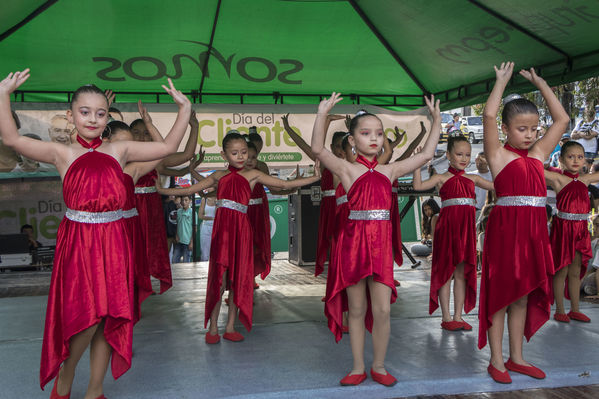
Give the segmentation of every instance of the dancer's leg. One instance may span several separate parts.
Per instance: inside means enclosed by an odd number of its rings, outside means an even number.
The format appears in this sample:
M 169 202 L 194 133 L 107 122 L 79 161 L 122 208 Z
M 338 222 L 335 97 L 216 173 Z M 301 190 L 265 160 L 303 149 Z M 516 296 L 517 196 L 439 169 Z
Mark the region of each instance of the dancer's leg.
M 390 308 L 391 288 L 384 284 L 374 281 L 371 276 L 367 279 L 370 294 L 373 319 L 372 339 L 373 343 L 373 362 L 372 367 L 375 372 L 381 374 L 387 374 L 384 364 L 390 335 Z
M 466 283 L 464 273 L 464 262 L 457 265 L 453 275 L 454 277 L 454 285 L 453 289 L 454 297 L 454 313 L 453 320 L 458 321 L 462 321 L 462 314 L 464 306 L 466 291 Z
M 510 359 L 517 364 L 529 366 L 530 365 L 523 360 L 523 342 L 527 311 L 527 303 L 528 297 L 525 296 L 520 298 L 508 306 L 508 328 L 510 352 Z
M 104 335 L 104 326 L 105 322 L 103 321 L 98 327 L 92 339 L 90 349 L 90 379 L 87 391 L 84 399 L 95 399 L 103 394 L 103 383 L 108 367 L 112 351 L 112 347 L 107 342 Z
M 354 285 L 346 288 L 348 299 L 348 305 L 349 309 L 348 316 L 348 322 L 350 337 L 350 341 L 353 358 L 353 367 L 350 374 L 362 374 L 365 372 L 364 357 L 364 350 L 365 330 L 364 321 L 367 309 L 366 286 L 366 280 L 364 279 Z
M 507 307 L 504 307 L 496 312 L 492 317 L 492 326 L 487 330 L 489 344 L 491 352 L 491 364 L 498 370 L 503 372 L 505 369 L 502 351 L 502 343 L 504 330 L 505 316 Z
M 581 267 L 581 254 L 577 251 L 574 258 L 572 263 L 568 269 L 568 287 L 570 299 L 571 303 L 570 310 L 575 312 L 579 312 L 580 285 L 581 285 L 580 273 Z

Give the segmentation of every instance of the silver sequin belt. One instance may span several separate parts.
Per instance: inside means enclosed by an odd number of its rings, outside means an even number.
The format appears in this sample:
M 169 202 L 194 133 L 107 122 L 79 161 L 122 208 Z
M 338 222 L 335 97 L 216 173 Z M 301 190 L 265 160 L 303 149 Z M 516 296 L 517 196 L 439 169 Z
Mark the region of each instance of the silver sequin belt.
M 576 213 L 570 213 L 559 211 L 558 212 L 556 216 L 559 218 L 567 220 L 576 221 L 585 221 L 589 218 L 589 213 L 580 214 Z
M 442 202 L 442 207 L 455 206 L 459 205 L 466 206 L 475 206 L 476 202 L 473 198 L 454 198 L 450 199 L 444 200 Z
M 96 224 L 113 222 L 123 218 L 125 213 L 120 209 L 115 211 L 101 212 L 91 212 L 74 210 L 67 208 L 65 215 L 66 218 L 72 221 L 83 223 Z
M 231 200 L 225 199 L 220 199 L 216 201 L 216 203 L 217 209 L 221 207 L 230 209 L 241 212 L 242 213 L 247 213 L 248 207 L 247 205 L 241 204 Z
M 123 213 L 123 218 L 131 218 L 139 215 L 137 209 L 135 208 L 131 208 L 133 209 L 124 210 Z
M 154 186 L 150 186 L 146 187 L 135 187 L 134 191 L 136 195 L 137 194 L 144 194 L 153 193 L 157 192 L 157 188 Z
M 348 202 L 347 195 L 343 195 L 343 196 L 336 198 L 336 205 L 339 206 L 344 203 L 346 203 Z
M 350 210 L 349 219 L 352 220 L 390 220 L 390 211 L 387 209 L 378 209 L 376 210 Z
M 322 191 L 322 197 L 334 197 L 335 195 L 335 190 L 326 190 Z
M 254 199 L 250 199 L 248 205 L 255 205 L 262 204 L 263 202 L 262 198 L 252 198 Z
M 392 193 L 398 193 L 399 190 L 398 187 L 392 187 Z
M 546 197 L 530 196 L 504 196 L 497 199 L 496 205 L 501 206 L 522 206 L 541 207 L 545 207 L 546 203 Z

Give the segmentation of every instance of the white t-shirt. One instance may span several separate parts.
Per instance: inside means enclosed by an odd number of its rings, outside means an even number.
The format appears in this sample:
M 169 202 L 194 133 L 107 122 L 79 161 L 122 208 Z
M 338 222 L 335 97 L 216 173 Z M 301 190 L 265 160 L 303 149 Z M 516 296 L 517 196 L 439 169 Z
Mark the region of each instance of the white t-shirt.
M 574 140 L 583 146 L 585 152 L 597 153 L 597 137 L 593 137 L 589 139 L 582 138 Z M 574 131 L 584 132 L 593 131 L 598 131 L 596 125 L 595 121 L 589 122 L 580 121 L 575 128 Z
M 476 204 L 475 206 L 477 210 L 481 210 L 484 205 L 486 200 L 487 190 L 484 189 L 477 186 L 475 186 Z M 478 175 L 487 180 L 492 181 L 492 175 L 490 171 L 486 173 L 481 173 L 477 171 L 477 172 L 472 173 Z

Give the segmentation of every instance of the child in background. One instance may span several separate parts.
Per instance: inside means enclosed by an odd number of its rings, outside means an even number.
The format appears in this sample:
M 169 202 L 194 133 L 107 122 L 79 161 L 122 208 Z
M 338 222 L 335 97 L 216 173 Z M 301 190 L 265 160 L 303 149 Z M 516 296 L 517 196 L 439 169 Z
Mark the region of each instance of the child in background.
M 543 162 L 555 147 L 569 122 L 569 117 L 547 83 L 535 73 L 534 69 L 521 71 L 520 75 L 537 87 L 545 99 L 554 123 L 540 140 L 536 140 L 539 116 L 536 106 L 531 102 L 522 98 L 514 99 L 504 104 L 501 127 L 507 138 L 506 146 L 501 145 L 497 128 L 497 117 L 503 92 L 511 79 L 514 65 L 511 61 L 495 67 L 496 82 L 487 102 L 483 114 L 484 140 L 484 151 L 494 179 L 494 186 L 498 199 L 489 216 L 483 251 L 483 260 L 479 306 L 479 350 L 486 345 L 488 336 L 491 352 L 491 358 L 487 371 L 497 383 L 511 383 L 511 378 L 507 370 L 525 374 L 538 379 L 546 378 L 544 372 L 525 361 L 522 354 L 524 336 L 528 339 L 550 318 L 551 284 L 553 272 L 553 262 L 547 229 L 545 207 L 547 191 L 544 176 Z M 505 316 L 507 312 L 510 358 L 504 364 L 502 346 Z
M 174 245 L 172 263 L 176 263 L 181 262 L 186 263 L 190 262 L 190 253 L 193 249 L 193 223 L 192 219 L 193 215 L 193 211 L 190 206 L 191 202 L 191 198 L 188 196 L 182 196 L 182 208 L 177 210 L 177 229 L 176 242 Z M 198 223 L 196 214 L 196 227 Z

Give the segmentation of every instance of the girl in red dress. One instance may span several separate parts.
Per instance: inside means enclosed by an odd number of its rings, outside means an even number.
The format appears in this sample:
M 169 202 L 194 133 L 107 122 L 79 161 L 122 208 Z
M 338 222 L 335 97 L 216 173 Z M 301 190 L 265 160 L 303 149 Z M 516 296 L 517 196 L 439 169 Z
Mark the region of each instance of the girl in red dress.
M 271 267 L 271 247 L 270 224 L 270 219 L 268 198 L 263 185 L 257 182 L 252 191 L 247 213 L 253 230 L 252 236 L 253 240 L 254 264 L 254 277 L 260 275 L 263 280 L 269 275 Z M 248 159 L 245 166 L 246 169 L 255 169 L 257 164 L 257 149 L 250 141 L 248 144 Z
M 578 175 L 585 163 L 584 148 L 578 142 L 570 141 L 563 145 L 560 156 L 560 163 L 563 170 L 563 174 L 545 170 L 545 177 L 547 182 L 557 194 L 557 206 L 558 212 L 552 222 L 550 238 L 555 270 L 555 275 L 553 279 L 553 290 L 556 306 L 555 320 L 568 323 L 571 319 L 584 322 L 590 322 L 590 318 L 579 311 L 579 303 L 581 278 L 585 275 L 588 263 L 592 256 L 591 241 L 588 226 L 588 219 L 591 206 L 589 198 L 587 186 L 599 181 L 599 174 L 588 174 Z M 563 302 L 564 294 L 571 302 L 571 311 L 566 315 Z
M 535 74 L 534 69 L 520 71 L 520 75 L 537 87 L 545 99 L 554 123 L 540 140 L 536 140 L 539 117 L 536 105 L 525 99 L 515 99 L 504 104 L 501 127 L 508 139 L 504 147 L 500 143 L 496 120 L 503 92 L 512 77 L 514 63 L 508 62 L 495 69 L 497 80 L 488 100 L 483 115 L 484 137 L 484 149 L 494 180 L 494 186 L 498 199 L 496 205 L 489 215 L 484 244 L 479 307 L 479 331 L 478 348 L 483 349 L 489 339 L 491 358 L 487 371 L 496 382 L 511 383 L 508 370 L 525 374 L 537 378 L 545 378 L 544 372 L 524 361 L 522 353 L 523 337 L 528 339 L 549 319 L 551 298 L 551 281 L 553 273 L 553 262 L 549 240 L 545 207 L 547 193 L 543 170 L 543 162 L 555 147 L 569 123 L 569 117 L 546 82 Z M 504 363 L 502 349 L 504 322 L 507 312 L 510 354 L 508 362 Z
M 239 319 L 249 332 L 252 326 L 253 282 L 254 275 L 252 229 L 247 213 L 251 192 L 257 183 L 273 188 L 286 189 L 295 188 L 318 181 L 321 175 L 317 172 L 316 176 L 286 181 L 272 177 L 256 169 L 244 169 L 248 156 L 248 146 L 245 137 L 236 132 L 229 132 L 223 139 L 221 155 L 228 164 L 228 169 L 216 171 L 198 183 L 186 188 L 165 189 L 158 188 L 159 193 L 167 195 L 189 195 L 217 185 L 217 211 L 215 217 L 210 252 L 210 257 L 205 309 L 205 328 L 211 322 L 205 338 L 207 344 L 215 344 L 219 342 L 218 323 L 222 296 L 226 287 L 229 291 L 229 302 L 228 319 L 223 338 L 235 342 L 241 341 L 245 338 L 234 329 L 239 309 Z
M 190 134 L 183 152 L 176 152 L 163 159 L 148 163 L 135 165 L 136 169 L 135 184 L 135 198 L 142 232 L 143 248 L 145 249 L 151 275 L 160 281 L 160 295 L 172 287 L 172 278 L 165 223 L 162 216 L 164 211 L 161 197 L 156 191 L 156 183 L 159 171 L 164 172 L 166 167 L 179 165 L 188 161 L 194 154 L 197 145 L 198 123 L 195 112 L 191 112 L 189 121 L 190 127 Z M 136 141 L 147 141 L 162 142 L 163 138 L 158 130 L 153 126 L 151 117 L 139 101 L 138 106 L 141 118 L 131 123 L 131 131 Z
M 441 305 L 442 315 L 441 328 L 448 330 L 472 330 L 472 326 L 462 319 L 462 308 L 467 314 L 475 307 L 477 286 L 476 263 L 475 185 L 488 190 L 493 190 L 493 183 L 477 175 L 465 173 L 465 168 L 470 164 L 471 154 L 471 145 L 464 136 L 449 137 L 446 154 L 450 166 L 447 172 L 434 175 L 424 182 L 421 179 L 420 169 L 415 169 L 413 184 L 415 190 L 427 190 L 437 186 L 442 202 L 442 208 L 434 232 L 429 308 L 430 315 Z M 449 309 L 450 301 L 450 287 L 452 278 L 454 282 L 454 315 L 452 319 Z
M 324 165 L 339 177 L 347 195 L 350 213 L 344 229 L 340 232 L 337 244 L 340 255 L 332 268 L 338 274 L 331 279 L 334 288 L 328 287 L 325 308 L 330 327 L 338 341 L 342 335 L 343 294 L 347 294 L 349 313 L 349 324 L 350 340 L 354 362 L 351 372 L 340 381 L 341 385 L 358 385 L 366 379 L 364 355 L 365 324 L 372 332 L 374 354 L 371 375 L 374 380 L 390 387 L 398 381 L 385 370 L 384 362 L 390 333 L 390 305 L 397 297 L 393 279 L 392 229 L 390 220 L 391 198 L 391 181 L 421 166 L 432 158 L 440 132 L 440 113 L 438 101 L 426 99 L 427 104 L 434 117 L 432 132 L 422 152 L 407 160 L 386 165 L 379 165 L 376 158 L 386 140 L 381 121 L 375 115 L 364 113 L 351 120 L 349 141 L 358 158 L 355 163 L 340 159 L 324 148 L 325 123 L 328 113 L 342 99 L 334 92 L 331 98 L 323 100 L 319 105 L 312 138 L 312 151 Z
M 131 253 L 123 213 L 126 197 L 122 169 L 127 161 L 146 161 L 163 157 L 175 151 L 184 133 L 191 108 L 190 101 L 169 82 L 170 87 L 163 86 L 179 106 L 179 112 L 171 133 L 163 143 L 102 142 L 100 137 L 108 121 L 108 103 L 103 91 L 91 85 L 81 87 L 73 94 L 71 106 L 67 113 L 68 120 L 76 127 L 76 142 L 69 146 L 35 140 L 19 135 L 10 113 L 9 95 L 29 78 L 29 69 L 11 74 L 0 83 L 0 132 L 3 142 L 26 157 L 55 165 L 63 181 L 63 193 L 67 211 L 59 227 L 45 324 L 40 375 L 40 384 L 42 388 L 56 376 L 51 398 L 68 398 L 78 362 L 86 348 L 90 347 L 90 380 L 85 399 L 104 398 L 102 385 L 109 362 L 112 356 L 112 373 L 116 379 L 129 369 L 131 364 L 133 313 L 133 271 L 130 261 Z

